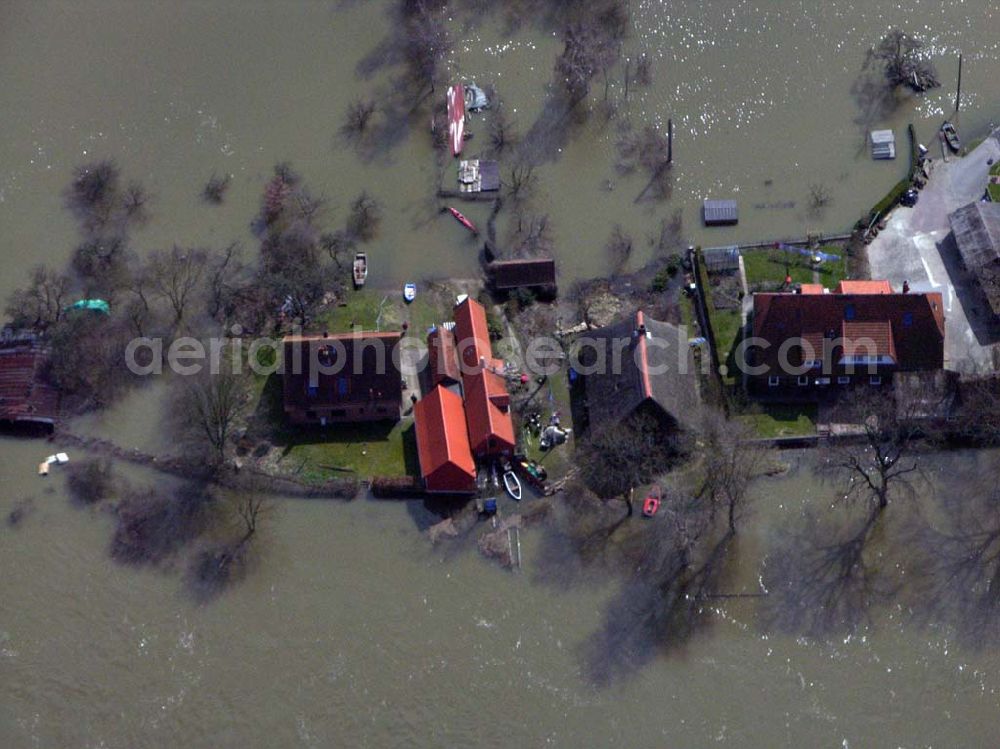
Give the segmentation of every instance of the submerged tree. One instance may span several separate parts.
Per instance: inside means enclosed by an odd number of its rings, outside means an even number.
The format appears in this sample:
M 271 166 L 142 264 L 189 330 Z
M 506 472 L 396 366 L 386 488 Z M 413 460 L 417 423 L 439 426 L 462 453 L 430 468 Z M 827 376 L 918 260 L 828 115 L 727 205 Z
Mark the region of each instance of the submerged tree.
M 222 360 L 219 373 L 207 371 L 182 378 L 179 405 L 175 412 L 180 428 L 193 438 L 194 445 L 208 448 L 214 462 L 221 463 L 225 457 L 225 452 L 235 425 L 245 415 L 249 400 L 248 382 L 244 374 L 233 374 L 231 362 Z M 204 449 L 198 449 L 197 454 L 204 456 Z
M 712 411 L 704 416 L 701 433 L 705 478 L 700 496 L 709 502 L 713 517 L 718 510 L 725 514 L 729 533 L 736 534 L 737 522 L 745 512 L 750 502 L 750 488 L 753 481 L 764 473 L 772 465 L 772 455 L 766 445 L 756 440 L 752 431 L 741 422 L 727 420 L 724 414 Z
M 873 516 L 883 512 L 895 496 L 913 496 L 916 481 L 921 477 L 918 460 L 914 454 L 919 433 L 914 416 L 898 410 L 894 399 L 879 391 L 865 389 L 855 391 L 852 395 L 841 399 L 834 418 L 842 423 L 852 424 L 857 432 L 857 442 L 836 444 L 829 452 L 823 471 L 834 483 L 840 499 L 846 502 L 859 502 L 868 507 Z
M 888 86 L 893 90 L 903 85 L 918 93 L 941 85 L 934 64 L 923 55 L 924 42 L 898 29 L 891 29 L 870 52 L 870 57 L 873 62 L 881 66 Z
M 25 288 L 16 290 L 10 297 L 4 310 L 9 317 L 14 327 L 44 330 L 57 322 L 62 318 L 65 306 L 70 302 L 71 283 L 68 277 L 39 264 L 32 270 L 29 285 Z
M 173 321 L 175 326 L 181 323 L 193 298 L 203 290 L 203 279 L 207 269 L 209 257 L 206 251 L 198 248 L 186 249 L 174 245 L 170 251 L 155 251 L 151 254 L 147 267 L 148 284 L 152 291 L 167 302 L 173 314 Z

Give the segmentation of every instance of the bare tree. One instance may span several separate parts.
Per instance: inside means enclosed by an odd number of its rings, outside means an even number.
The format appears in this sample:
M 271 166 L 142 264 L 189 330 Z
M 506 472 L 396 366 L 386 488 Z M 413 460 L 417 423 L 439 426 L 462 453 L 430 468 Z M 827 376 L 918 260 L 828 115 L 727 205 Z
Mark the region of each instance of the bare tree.
M 631 236 L 624 231 L 621 225 L 616 225 L 613 230 L 605 246 L 605 251 L 608 257 L 612 272 L 615 275 L 621 274 L 624 270 L 631 256 L 633 248 L 633 241 Z
M 217 462 L 222 463 L 234 425 L 244 416 L 248 403 L 248 383 L 244 375 L 236 374 L 224 362 L 218 373 L 204 372 L 197 375 L 184 377 L 181 384 L 180 407 L 176 413 L 179 428 L 192 436 L 197 444 L 207 445 L 213 452 Z
M 555 67 L 555 72 L 569 98 L 569 108 L 574 107 L 589 96 L 592 80 L 599 72 L 606 71 L 616 62 L 619 52 L 619 44 L 597 23 L 575 23 L 567 27 L 564 33 L 564 49 L 557 59 Z
M 348 139 L 356 139 L 365 134 L 368 129 L 375 111 L 375 102 L 369 99 L 356 99 L 349 105 L 345 115 L 345 120 L 341 129 L 342 134 Z
M 207 306 L 209 315 L 214 319 L 219 320 L 231 306 L 235 294 L 235 290 L 240 278 L 243 274 L 242 253 L 242 247 L 239 242 L 233 242 L 221 251 L 209 258 L 206 281 Z
M 810 211 L 814 214 L 818 214 L 832 202 L 832 197 L 828 188 L 824 184 L 812 183 L 809 188 L 809 196 L 808 203 Z
M 701 496 L 709 501 L 713 518 L 718 509 L 725 513 L 729 532 L 733 534 L 737 533 L 737 522 L 746 510 L 750 501 L 750 486 L 754 480 L 766 472 L 773 463 L 771 452 L 765 444 L 755 440 L 752 431 L 741 422 L 728 420 L 723 413 L 714 411 L 706 414 L 703 420 L 701 434 L 705 476 Z
M 223 203 L 225 195 L 231 183 L 232 175 L 226 174 L 220 176 L 213 173 L 205 185 L 202 191 L 201 196 L 204 201 L 212 204 L 219 205 Z
M 43 330 L 57 322 L 62 318 L 64 308 L 70 300 L 71 284 L 67 276 L 39 265 L 32 270 L 29 284 L 26 288 L 16 290 L 9 299 L 5 309 L 14 326 Z
M 881 66 L 887 83 L 890 89 L 895 89 L 901 86 L 905 86 L 917 92 L 922 92 L 941 85 L 934 64 L 923 55 L 924 42 L 898 29 L 891 29 L 869 53 L 871 61 Z
M 634 202 L 639 203 L 645 199 L 662 200 L 670 195 L 670 176 L 671 158 L 668 136 L 649 124 L 639 131 L 633 130 L 630 124 L 626 123 L 623 127 L 618 142 L 619 157 L 617 163 L 617 170 L 626 175 L 640 170 L 648 175 L 648 181 Z
M 680 448 L 676 440 L 664 430 L 652 416 L 640 412 L 623 420 L 618 427 L 589 434 L 578 443 L 576 460 L 580 468 L 583 481 L 602 499 L 627 498 L 630 490 L 651 481 L 658 475 L 665 472 L 679 452 Z
M 377 234 L 382 218 L 382 212 L 381 207 L 377 200 L 364 190 L 352 203 L 347 221 L 347 235 L 355 241 L 366 242 L 371 241 Z
M 183 249 L 175 245 L 169 252 L 155 251 L 151 254 L 147 267 L 150 288 L 168 302 L 173 312 L 175 325 L 179 325 L 184 317 L 186 308 L 194 295 L 201 291 L 203 279 L 208 261 L 208 253 L 200 249 Z
M 416 86 L 417 96 L 422 98 L 425 91 L 433 92 L 439 72 L 440 64 L 447 52 L 450 44 L 448 33 L 440 14 L 431 2 L 416 2 L 410 4 L 403 26 L 404 40 L 404 53 L 411 79 Z
M 833 417 L 841 422 L 853 425 L 856 432 L 857 442 L 840 442 L 830 449 L 822 472 L 833 481 L 840 500 L 846 502 L 860 502 L 869 508 L 872 516 L 878 516 L 889 506 L 890 500 L 899 495 L 913 496 L 916 481 L 921 476 L 918 462 L 914 454 L 919 431 L 914 421 L 897 412 L 894 400 L 883 393 L 866 389 L 858 389 L 850 396 L 842 398 Z

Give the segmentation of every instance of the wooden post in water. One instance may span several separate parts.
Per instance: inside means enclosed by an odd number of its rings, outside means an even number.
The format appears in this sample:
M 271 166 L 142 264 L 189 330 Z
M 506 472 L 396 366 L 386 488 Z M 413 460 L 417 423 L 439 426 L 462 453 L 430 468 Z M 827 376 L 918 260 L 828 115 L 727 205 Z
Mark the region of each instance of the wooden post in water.
M 955 111 L 957 114 L 960 108 L 961 87 L 962 75 L 963 57 L 960 53 L 959 59 L 957 90 L 955 107 Z
M 672 163 L 672 153 L 673 131 L 672 118 L 668 120 L 668 152 L 667 163 Z

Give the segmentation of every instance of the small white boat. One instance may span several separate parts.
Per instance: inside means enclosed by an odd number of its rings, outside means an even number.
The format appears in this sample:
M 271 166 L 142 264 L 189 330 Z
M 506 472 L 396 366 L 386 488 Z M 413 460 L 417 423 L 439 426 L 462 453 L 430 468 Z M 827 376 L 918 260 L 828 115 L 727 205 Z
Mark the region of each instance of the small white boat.
M 522 497 L 522 489 L 520 481 L 514 472 L 508 469 L 503 475 L 503 484 L 505 490 L 511 498 L 517 501 L 520 501 Z
M 365 252 L 357 252 L 353 262 L 353 280 L 355 288 L 360 288 L 364 286 L 368 275 L 367 256 Z
M 408 303 L 412 302 L 415 298 L 417 289 L 415 283 L 405 283 L 403 289 L 403 296 L 404 300 Z

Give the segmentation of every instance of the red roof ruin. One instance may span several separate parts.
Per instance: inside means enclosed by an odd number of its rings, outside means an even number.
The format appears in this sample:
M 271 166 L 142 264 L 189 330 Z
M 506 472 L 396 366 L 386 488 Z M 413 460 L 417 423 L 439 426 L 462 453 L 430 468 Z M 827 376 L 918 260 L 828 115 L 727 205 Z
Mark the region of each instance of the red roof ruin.
M 59 403 L 59 391 L 45 380 L 44 369 L 48 361 L 49 351 L 35 341 L 15 343 L 0 349 L 0 421 L 54 425 L 58 419 Z
M 451 493 L 466 493 L 476 491 L 476 471 L 470 447 L 461 398 L 443 386 L 439 385 L 414 405 L 414 413 L 417 445 L 420 466 L 425 488 L 428 492 Z

